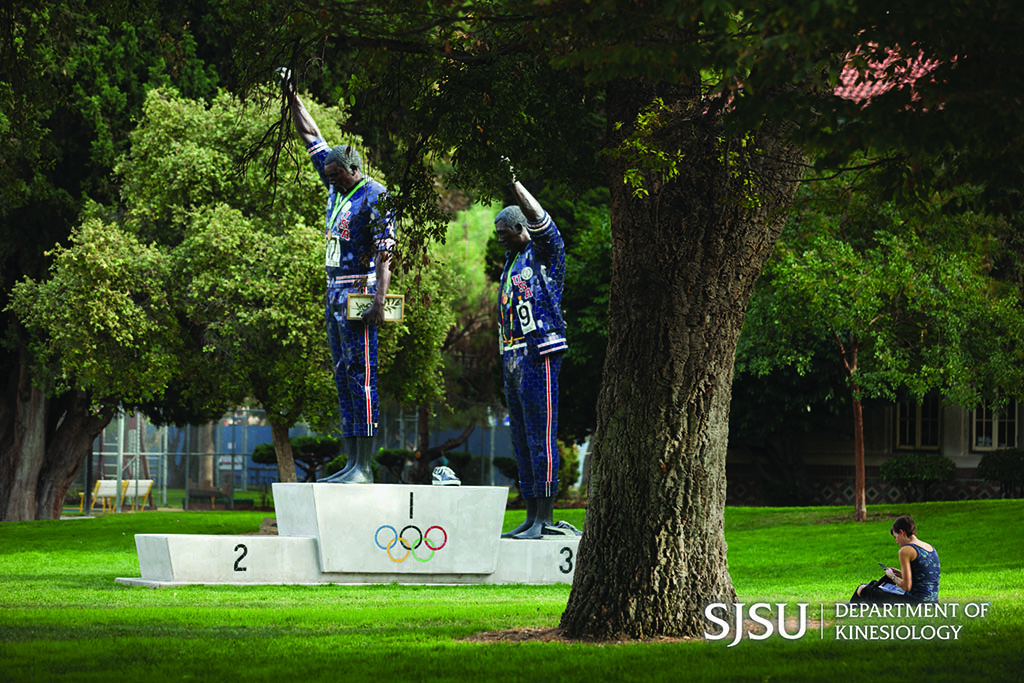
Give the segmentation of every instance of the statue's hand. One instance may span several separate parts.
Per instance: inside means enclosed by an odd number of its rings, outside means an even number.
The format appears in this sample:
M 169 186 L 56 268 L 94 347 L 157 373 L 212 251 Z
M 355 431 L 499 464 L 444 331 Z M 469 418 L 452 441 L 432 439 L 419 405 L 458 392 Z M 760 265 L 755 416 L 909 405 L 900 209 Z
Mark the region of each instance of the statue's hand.
M 286 67 L 278 67 L 274 72 L 278 79 L 281 87 L 285 92 L 294 92 L 294 84 L 291 70 Z
M 365 324 L 372 326 L 379 326 L 385 322 L 384 306 L 380 304 L 375 300 L 371 306 L 362 317 Z
M 509 179 L 509 183 L 515 183 L 517 180 L 514 169 L 509 158 L 505 156 L 500 157 L 507 167 L 507 172 Z

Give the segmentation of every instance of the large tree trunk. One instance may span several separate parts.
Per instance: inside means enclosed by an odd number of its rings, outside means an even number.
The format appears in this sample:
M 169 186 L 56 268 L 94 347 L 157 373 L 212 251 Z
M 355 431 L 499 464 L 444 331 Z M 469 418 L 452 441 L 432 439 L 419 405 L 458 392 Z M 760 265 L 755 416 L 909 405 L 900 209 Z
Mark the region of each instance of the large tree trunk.
M 113 409 L 94 410 L 88 394 L 75 391 L 51 398 L 32 384 L 28 364 L 22 363 L 11 369 L 0 402 L 0 520 L 11 521 L 59 518 L 66 493 L 70 487 L 95 438 L 109 422 L 113 413 Z
M 609 121 L 627 124 L 610 133 L 615 143 L 630 132 L 638 112 L 660 94 L 671 109 L 649 142 L 661 150 L 681 150 L 680 176 L 663 184 L 648 173 L 649 197 L 635 197 L 621 179 L 637 162 L 613 158 L 608 163 L 613 235 L 609 341 L 598 408 L 597 429 L 588 459 L 592 458 L 589 505 L 572 590 L 560 624 L 567 635 L 593 637 L 701 636 L 706 627 L 702 612 L 709 602 L 732 603 L 736 597 L 727 568 L 723 518 L 725 499 L 725 461 L 734 355 L 751 290 L 781 230 L 782 214 L 796 189 L 798 152 L 780 142 L 779 132 L 766 127 L 745 142 L 725 140 L 718 119 L 681 93 L 659 92 L 643 81 L 615 83 L 608 93 Z
M 272 438 L 275 450 L 279 473 L 278 478 L 280 482 L 293 483 L 297 481 L 294 459 L 289 437 L 289 427 L 275 422 L 271 420 L 272 434 Z
M 87 392 L 73 391 L 52 399 L 47 426 L 48 442 L 45 459 L 39 477 L 36 495 L 36 519 L 58 519 L 61 513 L 65 497 L 84 461 L 92 453 L 92 443 L 112 419 L 115 412 L 113 406 L 95 409 Z
M 13 392 L 11 399 L 10 420 L 4 440 L 3 464 L 3 484 L 5 504 L 0 510 L 7 521 L 20 521 L 36 519 L 36 490 L 46 451 L 46 436 L 45 432 L 47 401 L 44 393 L 32 384 L 28 366 L 22 362 L 14 372 L 16 376 L 9 385 Z

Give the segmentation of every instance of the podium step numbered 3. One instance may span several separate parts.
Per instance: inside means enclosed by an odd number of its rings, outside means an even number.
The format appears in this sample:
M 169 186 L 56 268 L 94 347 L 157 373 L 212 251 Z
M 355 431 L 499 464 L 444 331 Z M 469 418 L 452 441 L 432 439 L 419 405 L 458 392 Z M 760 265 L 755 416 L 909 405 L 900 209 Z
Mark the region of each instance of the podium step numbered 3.
M 445 487 L 390 485 L 293 484 L 273 484 L 278 536 L 242 535 L 231 536 L 139 534 L 136 539 L 141 578 L 116 578 L 117 583 L 155 587 L 194 584 L 364 584 L 387 583 L 420 584 L 537 584 L 572 583 L 580 537 L 570 536 L 528 541 L 500 538 L 507 492 L 501 487 Z

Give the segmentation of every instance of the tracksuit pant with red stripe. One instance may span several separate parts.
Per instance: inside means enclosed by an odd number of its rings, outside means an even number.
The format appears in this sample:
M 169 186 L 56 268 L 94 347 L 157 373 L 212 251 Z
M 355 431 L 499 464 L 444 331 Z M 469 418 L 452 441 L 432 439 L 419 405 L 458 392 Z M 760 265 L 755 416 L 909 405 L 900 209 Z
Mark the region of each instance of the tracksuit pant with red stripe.
M 517 460 L 522 495 L 527 498 L 552 497 L 557 494 L 559 460 L 555 437 L 557 425 L 558 393 L 557 379 L 561 363 L 561 352 L 530 359 L 525 343 L 520 347 L 503 352 L 503 372 L 512 443 Z
M 341 413 L 341 436 L 346 437 L 372 436 L 376 433 L 379 417 L 377 389 L 377 329 L 360 321 L 347 319 L 347 295 L 351 292 L 373 292 L 373 287 L 352 287 L 329 284 L 327 289 L 326 324 L 328 339 L 333 362 L 334 376 Z

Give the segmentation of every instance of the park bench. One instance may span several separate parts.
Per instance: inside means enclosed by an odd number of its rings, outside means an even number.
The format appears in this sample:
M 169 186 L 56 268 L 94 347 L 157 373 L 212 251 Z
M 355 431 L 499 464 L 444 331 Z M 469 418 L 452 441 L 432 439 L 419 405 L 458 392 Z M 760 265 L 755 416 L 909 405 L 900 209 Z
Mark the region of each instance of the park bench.
M 125 489 L 122 495 L 122 510 L 126 500 L 130 500 L 133 510 L 137 503 L 140 510 L 144 508 L 151 491 L 154 481 L 150 479 L 142 480 L 124 480 L 125 485 Z
M 97 480 L 94 485 L 89 512 L 93 511 L 97 500 L 101 500 L 101 510 L 104 512 L 116 510 L 116 501 L 118 497 L 118 489 L 117 480 L 111 479 L 105 480 Z M 83 511 L 85 495 L 83 491 L 80 495 L 80 501 L 79 512 Z M 120 494 L 123 498 L 125 488 L 127 484 L 127 480 L 121 481 Z
M 116 479 L 96 480 L 94 487 L 90 509 L 90 514 L 93 510 L 98 499 L 101 503 L 101 511 L 106 512 L 114 512 L 117 508 L 118 488 Z M 149 497 L 154 481 L 150 479 L 142 480 L 127 480 L 121 480 L 120 493 L 121 504 L 123 509 L 126 500 L 131 501 L 133 508 L 137 502 L 140 508 L 145 506 L 145 501 Z M 83 512 L 84 502 L 84 493 L 79 493 L 80 499 L 79 512 Z

